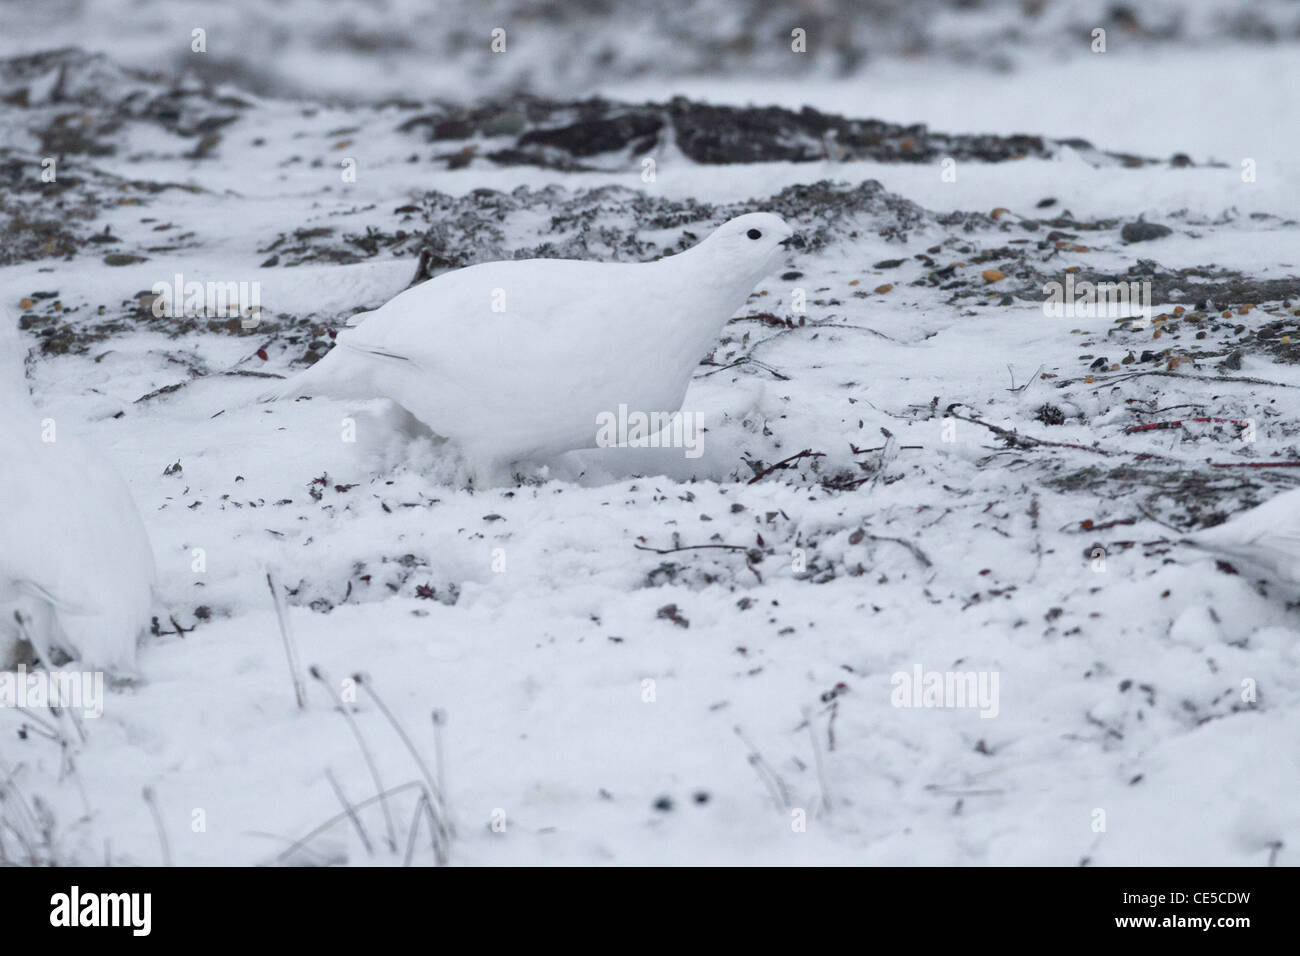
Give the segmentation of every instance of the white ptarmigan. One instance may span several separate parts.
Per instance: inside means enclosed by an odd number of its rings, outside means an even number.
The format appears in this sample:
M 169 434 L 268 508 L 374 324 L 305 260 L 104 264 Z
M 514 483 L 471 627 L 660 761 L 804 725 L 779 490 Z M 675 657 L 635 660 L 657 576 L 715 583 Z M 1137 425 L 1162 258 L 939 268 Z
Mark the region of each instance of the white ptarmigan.
M 1185 539 L 1187 543 L 1206 551 L 1239 561 L 1250 569 L 1258 570 L 1280 583 L 1300 587 L 1300 488 L 1283 493 L 1217 526 L 1194 534 Z
M 311 368 L 260 396 L 261 401 L 316 395 L 340 398 L 388 398 L 398 403 L 437 434 L 460 445 L 478 480 L 496 481 L 512 463 L 596 446 L 598 416 L 613 414 L 621 405 L 645 415 L 680 411 L 694 369 L 760 279 L 772 271 L 794 231 L 776 214 L 754 213 L 730 220 L 689 250 L 646 263 L 603 263 L 573 260 L 531 259 L 485 263 L 442 274 L 402 292 L 377 310 L 355 316 L 337 338 L 335 347 Z
M 32 405 L 24 381 L 17 338 L 4 315 L 0 314 L 0 403 L 6 413 L 0 417 L 0 555 L 0 670 L 25 662 L 24 639 L 32 643 L 41 660 L 53 667 L 52 651 L 58 651 L 88 668 L 126 675 L 134 670 L 137 640 L 150 624 L 155 567 L 151 545 L 130 492 L 111 464 L 71 433 L 70 424 L 41 415 Z

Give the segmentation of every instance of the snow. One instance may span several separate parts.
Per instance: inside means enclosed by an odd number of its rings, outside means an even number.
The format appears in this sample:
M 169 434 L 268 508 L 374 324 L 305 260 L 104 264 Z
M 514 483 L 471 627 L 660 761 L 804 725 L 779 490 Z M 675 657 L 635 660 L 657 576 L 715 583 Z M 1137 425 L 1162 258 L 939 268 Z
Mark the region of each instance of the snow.
M 1226 572 L 1179 537 L 1296 485 L 1296 469 L 1210 467 L 1300 458 L 1293 411 L 1300 366 L 1246 347 L 1237 372 L 1198 358 L 1184 377 L 1090 372 L 1092 359 L 1171 344 L 1107 319 L 1046 319 L 1038 301 L 951 296 L 914 281 L 929 271 L 912 257 L 942 243 L 941 267 L 1034 233 L 924 221 L 904 238 L 882 237 L 867 217 L 840 232 L 762 281 L 686 394 L 709 428 L 700 460 L 673 449 L 603 449 L 555 457 L 515 487 L 470 491 L 429 439 L 409 436 L 388 404 L 322 399 L 268 408 L 253 399 L 302 355 L 279 331 L 177 330 L 144 322 L 71 352 L 33 353 L 26 372 L 43 409 L 83 425 L 126 480 L 143 516 L 158 566 L 157 629 L 139 648 L 139 681 L 113 685 L 73 764 L 87 798 L 61 774 L 61 751 L 22 714 L 0 707 L 0 774 L 49 804 L 56 824 L 46 857 L 64 862 L 159 863 L 162 851 L 142 788 L 151 787 L 177 864 L 402 863 L 419 790 L 393 795 L 398 848 L 387 849 L 379 806 L 359 810 L 373 856 L 344 818 L 299 846 L 295 843 L 342 811 L 325 772 L 358 804 L 377 790 L 357 743 L 322 682 L 305 674 L 307 707 L 298 709 L 266 571 L 284 588 L 296 654 L 341 693 L 362 672 L 428 761 L 441 749 L 454 864 L 1294 865 L 1299 859 L 1300 624 L 1285 587 Z M 1046 196 L 1078 218 L 1162 221 L 1174 235 L 1132 247 L 1102 231 L 1056 263 L 1116 271 L 1150 256 L 1167 269 L 1213 265 L 1260 278 L 1294 279 L 1298 268 L 1294 49 L 1284 46 L 1251 54 L 1145 51 L 1104 70 L 1085 57 L 998 74 L 881 64 L 896 80 L 789 88 L 680 84 L 694 96 L 794 103 L 956 129 L 1089 137 L 1098 148 L 1223 160 L 1227 168 L 1101 167 L 1078 156 L 959 166 L 955 184 L 930 165 L 764 163 L 706 168 L 667 154 L 649 184 L 634 159 L 612 173 L 405 162 L 429 148 L 398 132 L 399 111 L 254 99 L 210 161 L 180 159 L 177 138 L 155 130 L 92 165 L 120 176 L 191 184 L 100 213 L 126 250 L 164 242 L 153 227 L 171 221 L 187 236 L 142 263 L 111 268 L 91 254 L 0 267 L 0 300 L 11 308 L 35 290 L 57 290 L 66 321 L 88 326 L 161 280 L 259 280 L 267 316 L 334 326 L 402 291 L 416 268 L 409 250 L 385 250 L 363 262 L 263 266 L 276 235 L 327 224 L 349 234 L 394 227 L 394 209 L 428 192 L 622 186 L 655 198 L 740 203 L 827 178 L 855 185 L 873 179 L 926 210 L 1033 215 Z M 892 706 L 893 676 L 926 671 L 998 674 L 998 710 Z M 364 688 L 352 706 L 386 789 L 421 780 L 422 772 Z M 365 155 L 356 185 L 339 183 L 335 129 L 362 126 Z M 1215 423 L 1129 433 L 1131 425 L 1194 416 L 1256 421 L 1253 445 Z M 539 241 L 549 224 L 520 215 L 502 222 L 511 249 Z M 793 285 L 808 291 L 807 326 L 775 327 L 756 315 L 792 316 Z M 663 100 L 671 88 L 609 84 L 604 92 Z M 986 425 L 1055 445 L 1006 446 Z M 1243 184 L 1238 160 L 1254 153 L 1261 175 Z M 823 454 L 750 479 L 803 449 Z M 435 862 L 426 829 L 416 841 L 415 862 Z M 1035 418 L 1045 403 L 1066 413 L 1059 426 Z M 340 440 L 345 417 L 357 420 L 357 442 Z M 1008 257 L 958 267 L 968 277 Z

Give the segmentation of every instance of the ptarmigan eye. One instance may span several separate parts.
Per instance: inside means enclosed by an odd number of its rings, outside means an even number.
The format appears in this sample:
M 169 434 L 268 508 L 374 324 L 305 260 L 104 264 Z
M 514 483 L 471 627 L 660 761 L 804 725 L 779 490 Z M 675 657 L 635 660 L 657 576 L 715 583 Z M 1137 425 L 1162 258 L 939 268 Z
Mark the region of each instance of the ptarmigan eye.
M 759 240 L 762 236 L 762 232 L 757 229 L 750 229 L 747 233 L 748 238 L 752 240 Z

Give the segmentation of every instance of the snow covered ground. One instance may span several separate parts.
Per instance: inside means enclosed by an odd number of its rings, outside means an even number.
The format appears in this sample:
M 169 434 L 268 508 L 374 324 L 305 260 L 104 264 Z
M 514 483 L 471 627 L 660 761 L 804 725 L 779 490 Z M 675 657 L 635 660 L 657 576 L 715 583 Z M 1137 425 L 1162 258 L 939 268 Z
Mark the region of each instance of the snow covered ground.
M 817 161 L 697 162 L 662 126 L 650 146 L 515 161 L 534 119 L 429 138 L 428 104 L 342 106 L 134 76 L 109 57 L 4 63 L 0 163 L 17 185 L 0 205 L 0 306 L 26 333 L 28 381 L 38 404 L 100 445 L 127 478 L 152 540 L 160 577 L 156 633 L 141 645 L 138 678 L 116 684 L 70 756 L 46 735 L 41 718 L 0 707 L 5 853 L 61 862 L 402 864 L 436 860 L 426 823 L 412 839 L 423 772 L 384 708 L 444 784 L 453 864 L 1293 864 L 1300 861 L 1300 622 L 1292 595 L 1178 545 L 1179 537 L 1300 483 L 1300 340 L 1300 143 L 1294 46 L 1230 55 L 1161 51 L 979 76 L 886 63 L 864 95 L 861 78 L 793 86 L 613 81 L 597 91 L 629 102 L 775 103 L 938 130 L 1090 139 L 1006 161 L 902 162 L 846 154 Z M 698 373 L 685 402 L 708 426 L 701 459 L 670 449 L 580 451 L 538 465 L 514 487 L 473 492 L 448 452 L 406 432 L 385 402 L 252 403 L 267 382 L 324 353 L 332 327 L 404 289 L 430 250 L 434 268 L 526 253 L 641 259 L 687 245 L 733 213 L 776 210 L 811 240 L 760 286 Z M 1153 316 L 1045 317 L 1041 286 L 1071 271 L 1152 282 Z M 262 321 L 154 318 L 150 289 L 174 278 L 260 283 Z M 974 707 L 899 706 L 899 685 L 917 672 L 973 676 L 996 695 Z M 308 695 L 298 709 L 267 572 L 280 584 Z M 1140 219 L 1172 229 L 1162 238 L 1126 243 L 1120 230 Z M 349 707 L 375 767 L 334 702 L 366 674 Z M 58 148 L 58 192 L 39 182 L 41 158 Z M 351 822 L 326 773 L 359 809 Z M 1105 150 L 1159 161 L 1131 166 Z

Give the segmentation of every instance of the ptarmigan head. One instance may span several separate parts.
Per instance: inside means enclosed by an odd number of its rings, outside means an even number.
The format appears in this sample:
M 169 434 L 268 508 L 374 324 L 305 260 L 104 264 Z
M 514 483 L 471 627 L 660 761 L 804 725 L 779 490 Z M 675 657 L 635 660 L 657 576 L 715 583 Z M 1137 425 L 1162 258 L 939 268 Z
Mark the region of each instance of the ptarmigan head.
M 743 272 L 755 282 L 772 271 L 791 240 L 796 238 L 795 231 L 779 217 L 770 213 L 752 213 L 737 217 L 723 224 L 694 249 L 717 257 L 728 264 L 728 268 Z

